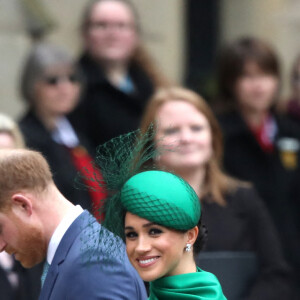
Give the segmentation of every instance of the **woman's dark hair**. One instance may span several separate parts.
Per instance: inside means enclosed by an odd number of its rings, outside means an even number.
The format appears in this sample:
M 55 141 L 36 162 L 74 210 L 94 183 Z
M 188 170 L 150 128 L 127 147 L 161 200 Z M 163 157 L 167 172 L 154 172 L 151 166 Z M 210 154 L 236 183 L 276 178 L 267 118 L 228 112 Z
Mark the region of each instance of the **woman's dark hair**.
M 194 255 L 197 255 L 200 251 L 204 249 L 207 242 L 208 236 L 208 231 L 206 226 L 202 222 L 202 215 L 201 213 L 201 217 L 197 226 L 198 226 L 199 232 L 196 240 L 193 246 L 193 249 Z
M 193 252 L 194 256 L 195 256 L 201 252 L 205 247 L 208 239 L 208 231 L 206 226 L 202 222 L 202 213 L 199 221 L 197 225 L 199 232 L 198 230 L 198 235 L 196 240 L 193 246 Z M 184 230 L 176 230 L 182 233 L 186 233 L 188 231 Z M 168 229 L 175 230 L 171 228 L 170 228 Z
M 234 88 L 237 81 L 244 74 L 245 66 L 248 62 L 253 62 L 265 73 L 273 75 L 279 78 L 280 76 L 280 70 L 278 58 L 273 48 L 266 42 L 256 38 L 247 37 L 243 37 L 223 47 L 219 55 L 218 62 L 217 83 L 218 81 L 218 98 L 222 101 L 231 102 L 235 100 Z

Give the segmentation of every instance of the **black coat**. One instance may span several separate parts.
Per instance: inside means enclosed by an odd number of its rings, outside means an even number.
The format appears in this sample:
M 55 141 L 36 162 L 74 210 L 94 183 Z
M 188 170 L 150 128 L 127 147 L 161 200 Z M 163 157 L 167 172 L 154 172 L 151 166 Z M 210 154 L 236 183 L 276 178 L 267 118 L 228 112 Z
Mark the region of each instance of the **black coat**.
M 300 257 L 299 232 L 295 221 L 300 218 L 300 212 L 295 208 L 300 199 L 295 199 L 300 182 L 300 158 L 298 150 L 298 164 L 295 169 L 286 169 L 281 160 L 277 142 L 284 137 L 292 137 L 300 142 L 300 129 L 297 124 L 283 117 L 275 116 L 278 131 L 275 137 L 273 153 L 266 153 L 260 146 L 252 133 L 238 112 L 233 111 L 218 117 L 224 134 L 224 167 L 227 172 L 233 176 L 253 183 L 259 194 L 268 208 L 279 233 L 286 256 L 295 267 L 299 268 L 300 264 Z
M 81 205 L 85 209 L 91 210 L 91 199 L 87 191 L 82 189 L 75 189 L 75 178 L 78 172 L 72 161 L 72 159 L 68 149 L 64 146 L 55 142 L 52 138 L 50 132 L 45 127 L 35 114 L 34 112 L 30 111 L 20 120 L 19 125 L 25 139 L 26 145 L 29 148 L 41 152 L 46 158 L 50 166 L 53 176 L 54 181 L 58 188 L 67 199 L 73 203 Z M 91 150 L 83 138 L 79 137 L 80 142 L 85 148 Z
M 80 130 L 83 130 L 85 135 L 88 136 L 95 146 L 104 143 L 112 138 L 131 131 L 138 129 L 143 112 L 148 99 L 152 94 L 154 90 L 152 82 L 141 68 L 136 65 L 131 65 L 129 71 L 129 75 L 135 86 L 135 92 L 132 94 L 127 94 L 113 86 L 105 77 L 99 65 L 86 55 L 83 55 L 78 63 L 86 80 L 85 88 L 79 105 L 71 115 L 70 119 L 74 126 Z
M 245 299 L 262 299 L 266 300 L 270 299 L 288 299 L 292 289 L 291 280 L 291 272 L 284 258 L 278 235 L 267 210 L 265 206 L 253 188 L 241 187 L 226 196 L 226 206 L 221 206 L 214 202 L 202 201 L 202 211 L 203 209 L 202 221 L 208 229 L 208 240 L 205 247 L 205 251 L 249 251 L 255 253 L 257 257 L 259 265 L 259 273 L 253 284 L 245 293 Z
M 40 279 L 41 277 L 43 264 L 42 263 L 30 269 L 26 269 L 21 266 L 19 262 L 15 261 L 14 271 L 17 276 L 18 280 L 18 287 L 14 290 L 7 277 L 7 273 L 0 267 L 0 300 L 38 300 L 41 288 L 41 283 Z
M 5 270 L 0 267 L 0 283 L 1 299 L 4 300 L 12 300 L 16 299 L 16 291 L 14 291 L 7 277 Z

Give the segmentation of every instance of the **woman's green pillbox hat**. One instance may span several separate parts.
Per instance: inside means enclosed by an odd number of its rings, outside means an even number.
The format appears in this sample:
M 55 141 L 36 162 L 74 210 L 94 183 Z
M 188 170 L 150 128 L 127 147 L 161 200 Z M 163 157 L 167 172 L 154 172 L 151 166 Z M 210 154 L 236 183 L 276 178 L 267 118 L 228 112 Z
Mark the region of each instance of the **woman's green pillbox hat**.
M 199 221 L 201 213 L 200 202 L 198 196 L 189 184 L 181 178 L 171 173 L 162 171 L 156 171 L 152 170 L 139 173 L 130 178 L 124 185 L 121 191 L 121 201 L 126 210 L 140 217 L 167 227 L 179 230 L 187 230 L 196 226 Z

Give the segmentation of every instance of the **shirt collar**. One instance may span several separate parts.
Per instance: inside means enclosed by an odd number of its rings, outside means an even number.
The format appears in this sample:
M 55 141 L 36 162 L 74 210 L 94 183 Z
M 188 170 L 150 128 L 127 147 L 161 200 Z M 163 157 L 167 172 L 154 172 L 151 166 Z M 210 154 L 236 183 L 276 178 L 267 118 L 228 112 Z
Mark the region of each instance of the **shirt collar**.
M 78 137 L 77 136 L 71 124 L 66 117 L 61 117 L 56 120 L 56 128 L 52 133 L 52 137 L 54 141 L 58 143 L 66 146 L 70 148 L 72 148 L 76 147 L 79 143 Z
M 52 263 L 54 256 L 59 245 L 64 235 L 68 229 L 75 220 L 83 211 L 82 207 L 80 205 L 76 205 L 66 214 L 55 230 L 50 240 L 47 252 L 47 261 L 50 265 Z

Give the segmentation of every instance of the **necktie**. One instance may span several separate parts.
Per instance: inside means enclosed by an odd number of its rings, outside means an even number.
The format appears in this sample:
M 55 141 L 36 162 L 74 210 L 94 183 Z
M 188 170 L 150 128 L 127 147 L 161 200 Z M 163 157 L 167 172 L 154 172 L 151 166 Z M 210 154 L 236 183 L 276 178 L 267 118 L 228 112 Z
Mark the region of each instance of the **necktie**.
M 50 265 L 47 261 L 44 263 L 43 272 L 41 278 L 41 282 L 42 288 L 44 283 L 44 282 L 46 278 Z

